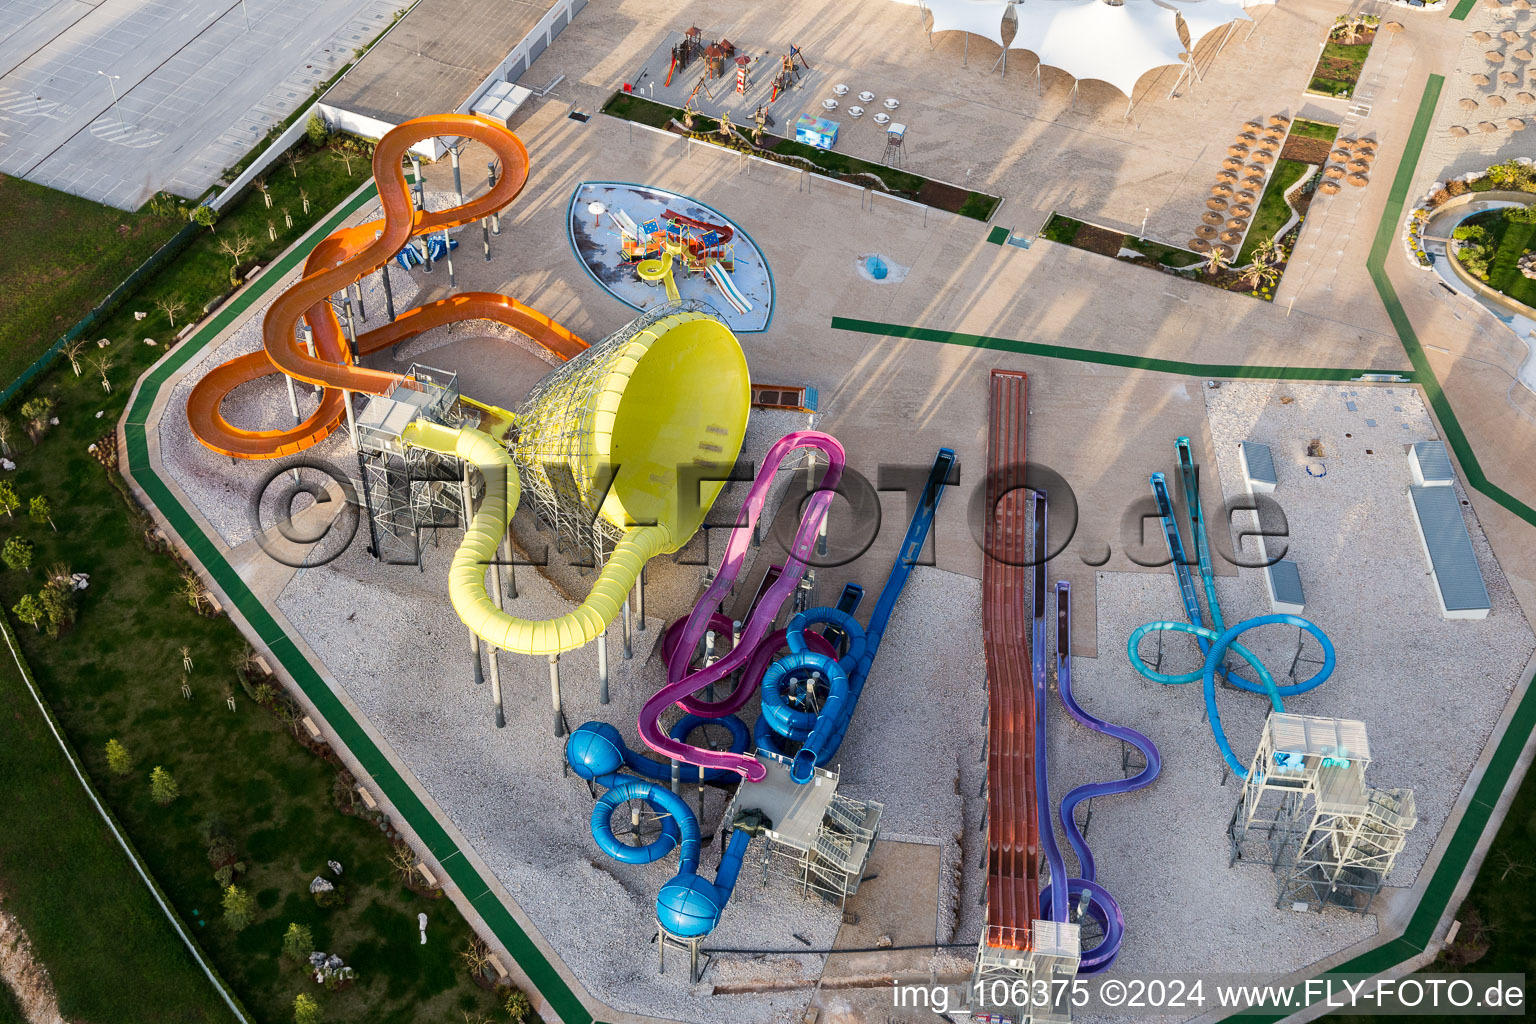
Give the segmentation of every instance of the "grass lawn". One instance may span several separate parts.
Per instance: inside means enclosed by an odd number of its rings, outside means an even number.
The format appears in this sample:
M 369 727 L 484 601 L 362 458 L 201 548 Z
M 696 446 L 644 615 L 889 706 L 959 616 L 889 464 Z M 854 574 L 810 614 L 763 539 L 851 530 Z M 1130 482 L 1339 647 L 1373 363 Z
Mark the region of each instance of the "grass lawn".
M 1039 236 L 1047 240 L 1061 244 L 1072 244 L 1079 230 L 1083 225 L 1080 221 L 1053 213 L 1041 230 Z
M 230 664 L 245 643 L 229 620 L 200 618 L 177 593 L 178 567 L 143 544 L 146 520 L 123 499 L 109 476 L 85 450 L 121 416 L 130 380 L 164 350 L 125 342 L 152 332 L 164 338 L 163 317 L 136 324 L 127 309 L 114 322 L 114 390 L 106 394 L 91 370 L 77 379 L 63 360 L 41 379 L 33 394 L 55 398 L 59 422 L 34 449 L 24 436 L 13 442 L 18 470 L 8 477 L 25 501 L 39 494 L 51 499 L 58 532 L 23 516 L 0 518 L 0 542 L 16 535 L 36 543 L 32 571 L 0 570 L 0 604 L 8 609 L 42 585 L 42 567 L 59 561 L 92 576 L 74 628 L 57 640 L 20 625 L 17 632 L 44 696 L 166 895 L 233 990 L 260 1021 L 288 1021 L 294 995 L 308 991 L 320 1001 L 327 1022 L 460 1021 L 463 1011 L 492 1011 L 496 997 L 474 985 L 456 959 L 470 931 L 450 902 L 417 897 L 390 874 L 389 845 L 376 824 L 337 812 L 331 795 L 336 771 L 295 741 L 285 726 L 244 696 Z M 239 933 L 225 925 L 202 830 L 209 818 L 223 823 L 248 871 L 239 882 L 257 902 L 254 922 Z M 276 218 L 302 185 L 310 191 L 314 220 L 361 179 L 367 163 L 354 157 L 351 177 L 326 154 L 310 154 L 295 182 L 284 167 L 272 180 Z M 207 234 L 145 288 L 202 300 L 227 288 L 227 262 L 208 245 L 219 236 Z M 308 923 L 319 947 L 357 968 L 358 980 L 346 991 L 327 992 L 277 954 L 288 922 Z M 324 911 L 310 897 L 307 886 L 331 858 L 343 863 L 347 906 Z M 100 951 L 77 941 L 44 960 L 60 980 L 102 970 Z M 219 233 L 264 227 L 269 213 L 255 192 L 218 224 Z M 148 773 L 155 765 L 167 767 L 180 785 L 180 796 L 166 808 L 149 800 Z M 106 773 L 104 744 L 118 738 L 136 762 L 132 775 L 119 779 Z M 45 887 L 58 866 L 58 857 L 24 861 L 32 883 Z M 151 944 L 132 929 L 121 929 L 93 920 L 108 941 Z M 191 700 L 181 696 L 181 646 L 192 649 Z M 124 991 L 144 992 L 145 984 L 100 989 L 116 995 L 114 1020 L 125 1019 Z M 176 1020 L 161 1007 L 133 1004 L 146 1020 Z M 419 945 L 416 913 L 429 914 L 428 945 Z M 274 255 L 280 243 L 269 243 L 258 255 Z M 35 899 L 59 898 L 44 890 Z
M 1509 297 L 1528 306 L 1536 307 L 1536 281 L 1525 277 L 1518 269 L 1517 260 L 1527 251 L 1536 247 L 1536 225 L 1508 221 L 1499 210 L 1469 217 L 1464 223 L 1482 226 L 1490 232 L 1495 255 L 1490 264 L 1488 284 Z
M 4 983 L 0 983 L 0 1024 L 28 1024 L 13 993 Z
M 1332 144 L 1338 134 L 1338 126 L 1320 122 L 1297 118 L 1290 124 L 1289 135 L 1322 140 Z
M 228 1022 L 230 1012 L 180 940 L 92 804 L 22 680 L 9 651 L 0 640 L 0 710 L 5 740 L 0 746 L 0 776 L 7 780 L 6 800 L 0 802 L 0 891 L 6 894 L 4 905 L 30 937 L 33 954 L 51 973 L 64 1017 L 79 1022 Z M 10 992 L 0 984 L 0 1024 L 14 1019 L 5 1012 Z M 123 1000 L 124 992 L 134 992 L 135 999 Z
M 1348 97 L 1352 95 L 1371 46 L 1371 41 L 1354 44 L 1345 44 L 1329 40 L 1321 54 L 1308 87 L 1308 91 L 1338 97 Z
M 1455 943 L 1423 970 L 1429 973 L 1510 973 L 1536 977 L 1536 945 L 1529 940 L 1536 928 L 1536 811 L 1536 775 L 1528 775 L 1517 792 L 1484 863 L 1456 917 L 1463 923 Z M 1428 1024 L 1452 1024 L 1472 1019 L 1465 1015 L 1414 1016 L 1410 1019 Z M 1383 1017 L 1339 1014 L 1322 1018 L 1334 1024 L 1360 1024 Z
M 1292 211 L 1284 197 L 1285 192 L 1300 181 L 1309 166 L 1298 161 L 1279 159 L 1255 210 L 1251 224 L 1241 249 L 1234 261 L 1233 266 L 1241 267 L 1250 262 L 1251 252 L 1264 238 L 1272 238 L 1291 217 Z
M 1160 244 L 1154 241 L 1126 236 L 1124 244 L 1129 248 L 1133 249 L 1166 266 L 1181 269 L 1194 266 L 1203 262 L 1203 258 L 1198 254 L 1185 250 Z
M 0 279 L 0 386 L 10 382 L 185 223 L 175 213 L 126 212 L 12 177 L 0 176 L 0 237 L 9 240 L 14 257 Z

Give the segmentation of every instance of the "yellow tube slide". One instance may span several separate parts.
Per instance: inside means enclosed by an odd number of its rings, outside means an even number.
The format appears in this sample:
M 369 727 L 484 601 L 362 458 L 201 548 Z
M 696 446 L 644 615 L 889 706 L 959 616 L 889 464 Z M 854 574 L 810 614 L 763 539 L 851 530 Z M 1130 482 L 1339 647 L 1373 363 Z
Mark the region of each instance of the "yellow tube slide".
M 487 591 L 485 576 L 519 502 L 520 487 L 512 458 L 495 438 L 474 428 L 454 428 L 417 419 L 402 432 L 402 439 L 408 444 L 455 457 L 478 468 L 485 481 L 485 497 L 467 526 L 465 536 L 454 556 L 449 571 L 449 596 L 455 612 L 471 631 L 498 648 L 534 655 L 558 654 L 581 646 L 596 638 L 619 613 L 646 560 L 668 549 L 670 532 L 662 526 L 631 527 L 615 547 L 583 604 L 556 619 L 538 621 L 519 618 L 498 609 Z
M 649 259 L 639 262 L 636 266 L 637 276 L 648 282 L 663 281 L 668 301 L 675 303 L 680 302 L 680 293 L 675 282 L 672 268 L 673 253 L 665 250 L 659 259 Z

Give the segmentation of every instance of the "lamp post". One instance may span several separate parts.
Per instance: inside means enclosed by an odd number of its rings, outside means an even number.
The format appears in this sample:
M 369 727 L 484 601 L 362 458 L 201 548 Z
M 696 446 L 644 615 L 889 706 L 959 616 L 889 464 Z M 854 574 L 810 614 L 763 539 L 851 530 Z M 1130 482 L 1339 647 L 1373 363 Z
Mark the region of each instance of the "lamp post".
M 1145 239 L 1146 231 L 1146 225 L 1150 212 L 1150 207 L 1144 209 L 1144 216 L 1141 227 L 1141 232 L 1138 237 L 1143 240 Z
M 126 130 L 126 125 L 115 90 L 115 81 L 121 77 L 117 75 L 111 75 L 99 68 L 97 73 L 108 79 L 110 89 L 113 101 L 113 105 L 119 119 L 121 127 Z

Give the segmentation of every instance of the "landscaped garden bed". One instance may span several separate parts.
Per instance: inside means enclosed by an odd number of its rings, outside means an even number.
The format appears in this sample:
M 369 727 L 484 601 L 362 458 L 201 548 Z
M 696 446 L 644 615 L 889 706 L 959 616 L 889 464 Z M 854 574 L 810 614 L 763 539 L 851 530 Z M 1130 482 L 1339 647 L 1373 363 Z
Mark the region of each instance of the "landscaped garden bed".
M 606 114 L 816 172 L 841 180 L 871 187 L 939 209 L 986 223 L 1001 203 L 1001 198 L 928 179 L 913 173 L 816 148 L 765 131 L 755 144 L 751 128 L 733 124 L 730 134 L 721 134 L 719 121 L 619 91 L 601 109 Z
M 168 264 L 100 332 L 112 342 L 58 361 L 6 410 L 0 434 L 18 468 L 1 483 L 0 602 L 20 623 L 14 630 L 40 690 L 102 796 L 192 938 L 256 1021 L 397 1022 L 510 1019 L 502 1004 L 516 992 L 486 990 L 486 962 L 475 952 L 470 928 L 450 902 L 427 897 L 387 818 L 357 801 L 354 779 L 337 765 L 334 753 L 307 738 L 297 704 L 254 663 L 238 629 L 209 606 L 199 579 L 170 553 L 117 474 L 115 433 L 132 380 L 164 350 L 138 342 L 148 334 L 169 341 L 173 331 L 151 297 L 176 294 L 193 310 L 228 291 L 233 258 L 216 246 L 234 231 L 261 233 L 247 260 L 268 259 L 299 233 L 300 187 L 310 195 L 309 221 L 317 220 L 369 172 L 366 154 L 317 150 L 270 174 L 271 209 L 258 189 L 244 198 L 182 257 Z M 197 999 L 151 1005 L 136 998 L 155 992 L 154 978 L 101 990 L 118 998 L 114 1021 L 202 1020 Z M 109 952 L 85 943 L 44 943 L 60 981 L 99 973 Z M 77 783 L 69 775 L 12 775 L 9 800 L 40 808 Z M 47 888 L 63 862 L 36 860 L 4 866 L 4 879 L 19 888 Z M 110 936 L 119 944 L 139 941 L 131 922 Z M 428 944 L 418 941 L 417 913 L 428 915 Z M 85 590 L 70 587 L 73 573 L 90 574 Z M 288 229 L 279 206 L 289 203 L 296 225 Z M 144 322 L 132 319 L 133 308 L 155 310 Z M 309 962 L 316 950 L 341 959 Z M 12 685 L 5 702 L 20 715 Z
M 1293 216 L 1293 205 L 1287 202 L 1286 193 L 1305 177 L 1311 165 L 1283 158 L 1278 160 L 1256 208 L 1241 249 L 1233 262 L 1240 267 L 1250 262 L 1254 249 L 1263 239 L 1273 239 Z
M 1315 67 L 1307 92 L 1338 98 L 1347 98 L 1353 95 L 1380 22 L 1379 16 L 1356 14 L 1337 18 Z
M 1291 123 L 1289 132 L 1279 154 L 1280 159 L 1321 166 L 1327 162 L 1338 132 L 1338 126 L 1299 118 Z
M 1526 251 L 1536 250 L 1536 225 L 1523 221 L 1529 214 L 1504 208 L 1468 217 L 1453 235 L 1452 244 L 1448 247 L 1468 273 L 1516 301 L 1536 308 L 1536 282 L 1522 275 L 1517 263 Z M 1435 182 L 1421 201 L 1407 215 L 1405 223 L 1405 243 L 1412 258 L 1423 268 L 1429 268 L 1433 262 L 1424 250 L 1423 231 L 1435 210 L 1457 196 L 1498 190 L 1536 194 L 1536 160 L 1517 158 L 1443 182 Z

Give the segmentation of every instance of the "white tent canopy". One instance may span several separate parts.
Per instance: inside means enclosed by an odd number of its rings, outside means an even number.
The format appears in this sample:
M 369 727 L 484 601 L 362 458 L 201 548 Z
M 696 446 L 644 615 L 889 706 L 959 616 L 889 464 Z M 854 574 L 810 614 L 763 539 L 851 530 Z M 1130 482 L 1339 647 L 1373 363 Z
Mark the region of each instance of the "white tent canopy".
M 1196 46 L 1208 34 L 1227 27 L 1236 20 L 1251 20 L 1245 10 L 1245 0 L 1158 0 L 1166 6 L 1178 12 L 1188 29 L 1190 47 Z
M 1006 0 L 923 0 L 921 6 L 931 14 L 933 22 L 930 34 L 951 31 L 961 31 L 974 34 L 993 42 L 999 47 L 1003 47 L 1002 28 L 1004 15 L 1010 5 Z
M 1125 0 L 1123 5 L 1111 6 L 1100 0 L 1028 0 L 1015 6 L 1018 30 L 1009 48 L 1033 51 L 1042 65 L 1059 68 L 1078 80 L 1091 79 L 1107 82 L 1129 98 L 1141 76 L 1160 67 L 1181 63 L 1185 47 L 1177 31 L 1176 13 L 1149 0 Z

